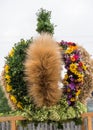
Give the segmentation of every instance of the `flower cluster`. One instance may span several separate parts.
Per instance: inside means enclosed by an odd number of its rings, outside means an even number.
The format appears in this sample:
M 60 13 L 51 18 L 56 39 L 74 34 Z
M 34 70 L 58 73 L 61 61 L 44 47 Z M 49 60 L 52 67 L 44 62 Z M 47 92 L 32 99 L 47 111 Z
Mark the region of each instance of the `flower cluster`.
M 62 41 L 61 43 L 60 41 L 60 45 L 63 49 L 62 55 L 65 65 L 66 70 L 67 68 L 67 73 L 65 75 L 63 83 L 64 81 L 64 93 L 67 97 L 67 101 L 70 106 L 73 106 L 78 98 L 78 95 L 79 97 L 81 91 L 81 87 L 83 83 L 84 79 L 84 73 L 87 67 L 86 66 L 82 61 L 80 55 L 80 50 L 79 50 L 77 45 L 74 43 L 70 42 L 66 42 Z

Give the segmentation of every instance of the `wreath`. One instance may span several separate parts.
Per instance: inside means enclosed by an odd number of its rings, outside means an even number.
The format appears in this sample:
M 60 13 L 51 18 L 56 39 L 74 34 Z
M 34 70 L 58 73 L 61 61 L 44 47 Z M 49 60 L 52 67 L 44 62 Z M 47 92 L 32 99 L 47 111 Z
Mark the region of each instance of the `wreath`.
M 60 64 L 60 65 L 64 64 L 66 71 L 66 75 L 65 73 L 64 79 L 60 79 L 60 81 L 63 85 L 64 86 L 60 89 L 61 88 L 55 89 L 58 91 L 54 90 L 54 94 L 56 92 L 58 92 L 59 97 L 55 95 L 55 99 L 52 94 L 53 91 L 50 87 L 50 91 L 53 98 L 49 100 L 45 97 L 43 101 L 41 102 L 40 98 L 35 98 L 38 94 L 38 92 L 36 88 L 34 91 L 33 86 L 31 90 L 30 91 L 29 86 L 33 84 L 33 85 L 36 84 L 31 81 L 31 83 L 28 76 L 29 72 L 25 67 L 29 66 L 28 64 L 29 58 L 29 53 L 34 54 L 33 52 L 33 48 L 36 47 L 34 43 L 39 41 L 40 43 L 40 39 L 33 40 L 33 38 L 31 38 L 31 40 L 26 41 L 22 39 L 19 43 L 15 44 L 9 54 L 6 58 L 3 74 L 2 73 L 3 86 L 5 90 L 6 95 L 8 99 L 9 103 L 13 109 L 19 110 L 23 112 L 25 112 L 25 116 L 29 119 L 36 122 L 41 121 L 59 121 L 57 122 L 73 119 L 79 118 L 83 112 L 86 112 L 86 107 L 83 102 L 83 96 L 85 95 L 86 99 L 89 95 L 87 93 L 87 97 L 85 94 L 89 88 L 90 93 L 92 89 L 92 75 L 88 73 L 89 71 L 93 69 L 89 66 L 91 66 L 91 62 L 85 62 L 84 56 L 81 47 L 72 42 L 68 42 L 62 41 L 59 43 L 55 42 L 56 44 L 54 48 L 57 46 L 57 51 L 59 47 L 60 53 L 57 55 L 61 55 L 58 57 L 55 56 L 56 62 L 60 57 L 62 62 L 58 62 L 56 65 Z M 45 96 L 47 91 L 42 87 L 42 91 L 41 89 L 40 92 L 43 91 Z M 86 77 L 90 76 L 90 83 L 86 81 Z M 54 54 L 55 54 L 52 47 L 52 52 L 49 47 L 48 55 L 50 51 Z M 38 50 L 41 47 L 36 44 Z M 63 69 L 59 67 L 58 69 L 57 67 L 57 71 Z M 35 73 L 35 70 L 34 73 L 31 74 L 32 78 Z M 57 79 L 53 76 L 53 81 Z M 33 56 L 32 58 L 31 64 L 32 66 Z M 45 42 L 47 39 L 45 35 L 45 37 Z M 48 40 L 51 39 L 49 35 Z M 41 36 L 41 40 L 43 36 Z M 44 101 L 46 102 L 48 103 L 44 103 Z M 54 59 L 53 62 L 55 62 Z M 30 66 L 32 68 L 30 69 L 34 68 Z M 37 75 L 40 76 L 42 75 Z M 40 85 L 42 84 L 41 82 Z

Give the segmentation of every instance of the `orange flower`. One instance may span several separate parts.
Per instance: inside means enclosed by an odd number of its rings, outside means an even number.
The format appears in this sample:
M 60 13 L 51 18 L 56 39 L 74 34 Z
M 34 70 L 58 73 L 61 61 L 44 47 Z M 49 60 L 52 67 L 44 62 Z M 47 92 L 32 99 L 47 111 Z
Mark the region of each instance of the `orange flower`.
M 76 60 L 74 56 L 73 56 L 69 58 L 72 59 L 70 60 L 74 62 Z
M 70 46 L 71 49 L 73 49 L 73 51 L 78 49 L 78 47 L 76 46 Z

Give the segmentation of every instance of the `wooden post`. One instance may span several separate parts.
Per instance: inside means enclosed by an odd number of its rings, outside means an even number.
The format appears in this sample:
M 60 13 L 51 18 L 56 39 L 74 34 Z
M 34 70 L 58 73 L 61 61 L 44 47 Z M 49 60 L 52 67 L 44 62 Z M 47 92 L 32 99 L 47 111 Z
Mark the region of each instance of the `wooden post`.
M 17 130 L 16 127 L 16 121 L 14 120 L 12 121 L 11 122 L 11 130 Z
M 90 119 L 92 119 L 89 115 L 88 118 L 88 130 L 92 130 L 92 120 Z

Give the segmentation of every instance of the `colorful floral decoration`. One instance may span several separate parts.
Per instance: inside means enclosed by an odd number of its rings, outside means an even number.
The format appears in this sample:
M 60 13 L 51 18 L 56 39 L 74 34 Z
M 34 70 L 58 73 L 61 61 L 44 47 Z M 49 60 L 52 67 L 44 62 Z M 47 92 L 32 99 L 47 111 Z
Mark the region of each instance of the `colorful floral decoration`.
M 63 50 L 62 52 L 62 56 L 64 61 L 65 67 L 67 69 L 67 73 L 66 73 L 63 81 L 64 83 L 64 94 L 66 95 L 68 104 L 71 106 L 73 106 L 77 100 L 79 95 L 80 95 L 82 85 L 84 81 L 84 75 L 87 68 L 85 64 L 83 63 L 81 58 L 80 55 L 80 51 L 78 47 L 75 43 L 70 42 L 66 42 L 62 41 L 61 43 L 60 41 L 60 46 L 61 46 Z
M 11 107 L 17 110 L 22 110 L 20 111 L 25 112 L 25 115 L 23 115 L 32 121 L 37 121 L 35 122 L 42 121 L 59 121 L 69 120 L 77 118 L 79 118 L 82 113 L 85 112 L 86 112 L 86 106 L 78 100 L 81 93 L 82 87 L 83 82 L 84 84 L 84 78 L 87 67 L 86 66 L 82 60 L 81 58 L 80 51 L 79 47 L 74 43 L 70 42 L 66 42 L 62 41 L 63 42 L 58 43 L 61 48 L 62 55 L 62 59 L 64 63 L 65 67 L 67 71 L 63 80 L 64 88 L 64 93 L 62 96 L 62 97 L 56 105 L 48 107 L 44 106 L 40 108 L 36 107 L 31 98 L 29 98 L 27 91 L 27 85 L 25 80 L 24 79 L 25 75 L 24 74 L 24 63 L 26 55 L 26 50 L 32 42 L 32 38 L 31 40 L 26 40 L 28 41 L 22 40 L 16 44 L 14 46 L 7 57 L 6 58 L 2 79 L 3 79 L 3 88 L 4 86 L 6 92 L 8 95 L 8 100 L 12 103 Z

